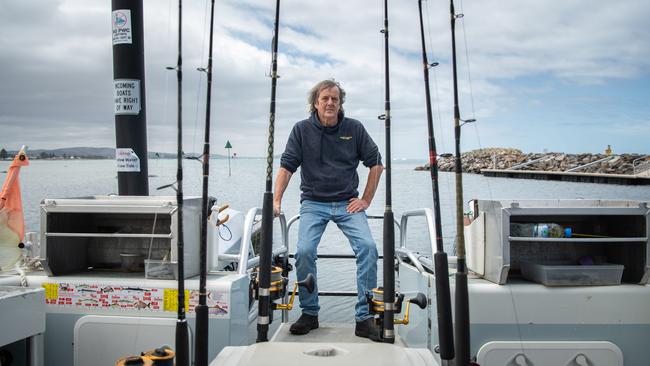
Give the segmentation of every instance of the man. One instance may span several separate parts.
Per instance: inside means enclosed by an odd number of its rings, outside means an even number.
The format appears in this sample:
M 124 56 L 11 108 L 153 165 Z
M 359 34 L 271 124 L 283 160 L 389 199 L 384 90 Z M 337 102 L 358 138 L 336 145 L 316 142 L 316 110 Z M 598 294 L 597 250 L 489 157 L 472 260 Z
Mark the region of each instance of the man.
M 310 117 L 297 123 L 293 128 L 281 159 L 281 165 L 276 179 L 274 201 L 274 210 L 276 215 L 280 213 L 282 196 L 293 173 L 301 166 L 301 198 L 300 219 L 296 257 L 297 279 L 303 279 L 310 273 L 316 278 L 317 247 L 328 222 L 333 221 L 345 233 L 356 256 L 358 301 L 356 307 L 356 319 L 355 335 L 366 338 L 377 332 L 368 308 L 366 293 L 377 285 L 377 249 L 369 228 L 365 211 L 369 206 L 374 196 L 383 168 L 378 148 L 359 121 L 345 117 L 342 106 L 345 100 L 345 91 L 334 80 L 323 80 L 311 89 L 308 98 Z M 318 289 L 313 292 L 299 291 L 299 297 L 302 316 L 289 328 L 292 334 L 307 334 L 310 330 L 318 328 Z M 356 171 L 360 161 L 370 169 L 366 186 L 362 196 L 358 198 L 359 177 Z

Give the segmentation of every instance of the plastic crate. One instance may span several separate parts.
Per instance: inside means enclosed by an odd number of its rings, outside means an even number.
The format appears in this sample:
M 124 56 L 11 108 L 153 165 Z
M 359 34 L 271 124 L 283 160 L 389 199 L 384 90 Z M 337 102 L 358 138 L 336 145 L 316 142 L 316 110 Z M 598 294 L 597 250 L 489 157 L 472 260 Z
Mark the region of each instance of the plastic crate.
M 145 278 L 150 279 L 176 279 L 178 272 L 176 263 L 173 263 L 169 261 L 160 260 L 156 260 L 144 259 L 145 267 Z
M 523 277 L 528 280 L 548 286 L 586 286 L 619 285 L 621 282 L 622 274 L 624 269 L 624 265 L 610 264 L 575 265 L 564 262 L 545 262 L 541 263 L 527 262 L 522 261 L 520 265 Z

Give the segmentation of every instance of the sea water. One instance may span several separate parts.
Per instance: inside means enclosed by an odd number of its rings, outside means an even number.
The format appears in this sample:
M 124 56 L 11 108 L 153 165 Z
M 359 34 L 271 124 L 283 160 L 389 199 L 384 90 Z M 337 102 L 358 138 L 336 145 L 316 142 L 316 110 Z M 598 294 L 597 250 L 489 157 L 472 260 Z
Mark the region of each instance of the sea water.
M 117 177 L 115 160 L 31 160 L 29 166 L 22 168 L 20 178 L 27 231 L 40 231 L 40 202 L 45 198 L 62 198 L 117 194 Z M 465 212 L 469 199 L 613 199 L 650 201 L 650 186 L 629 186 L 500 178 L 489 178 L 474 174 L 463 174 Z M 210 159 L 209 195 L 217 197 L 219 204 L 228 204 L 233 208 L 244 212 L 253 207 L 261 207 L 265 185 L 266 159 L 231 159 L 231 175 L 228 174 L 228 161 L 224 159 Z M 432 183 L 429 172 L 413 170 L 416 166 L 423 165 L 424 161 L 406 161 L 392 162 L 392 208 L 398 222 L 402 212 L 419 208 L 433 208 Z M 324 291 L 355 291 L 355 266 L 353 260 L 318 259 L 319 290 Z M 446 251 L 453 254 L 455 230 L 455 178 L 453 173 L 441 172 L 439 176 L 442 228 Z M 161 186 L 174 182 L 176 178 L 176 160 L 154 159 L 149 161 L 149 195 L 176 195 L 172 189 L 156 190 Z M 322 321 L 352 322 L 354 318 L 354 298 L 321 298 Z M 334 224 L 329 224 L 318 249 L 320 254 L 352 254 L 349 244 Z M 409 222 L 408 247 L 429 255 L 432 250 L 429 242 L 424 218 L 411 218 Z M 183 188 L 186 195 L 201 196 L 202 168 L 198 161 L 185 160 Z M 282 208 L 288 219 L 299 213 L 299 171 L 291 180 L 284 196 Z M 385 199 L 385 182 L 383 178 L 368 211 L 369 215 L 383 215 Z M 382 220 L 371 220 L 370 224 L 380 255 L 382 251 Z M 292 225 L 289 237 L 290 252 L 295 252 L 297 225 Z M 359 191 L 363 192 L 368 170 L 361 165 L 359 169 L 360 183 Z M 10 161 L 0 161 L 0 172 L 7 171 Z M 274 236 L 279 244 L 280 234 L 277 224 Z M 293 310 L 291 318 L 299 316 L 299 310 Z M 274 169 L 276 173 L 280 162 L 276 159 Z M 381 260 L 378 273 L 381 284 Z M 1 182 L 7 174 L 0 174 Z M 399 230 L 395 238 L 399 241 Z

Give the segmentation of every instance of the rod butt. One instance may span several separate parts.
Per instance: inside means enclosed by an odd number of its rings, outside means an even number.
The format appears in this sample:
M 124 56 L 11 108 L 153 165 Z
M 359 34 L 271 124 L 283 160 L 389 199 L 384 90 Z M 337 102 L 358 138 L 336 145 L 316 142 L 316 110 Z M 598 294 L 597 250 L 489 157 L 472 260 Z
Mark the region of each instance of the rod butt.
M 469 365 L 470 355 L 470 340 L 469 317 L 468 285 L 466 272 L 457 272 L 455 275 L 455 316 L 456 326 L 455 333 L 456 355 L 456 366 L 462 366 Z
M 440 354 L 441 360 L 452 360 L 454 356 L 453 327 L 451 305 L 451 301 L 437 301 L 438 333 Z M 438 299 L 451 299 L 449 282 L 448 258 L 446 253 L 442 252 L 436 252 L 434 256 L 436 295 Z
M 198 305 L 195 307 L 196 317 L 195 356 L 195 366 L 208 366 L 208 329 L 207 325 L 208 319 L 208 309 L 207 305 Z
M 176 366 L 190 366 L 189 348 L 189 344 L 188 327 L 187 323 L 185 319 L 180 319 L 177 321 L 176 328 L 175 342 L 176 346 Z

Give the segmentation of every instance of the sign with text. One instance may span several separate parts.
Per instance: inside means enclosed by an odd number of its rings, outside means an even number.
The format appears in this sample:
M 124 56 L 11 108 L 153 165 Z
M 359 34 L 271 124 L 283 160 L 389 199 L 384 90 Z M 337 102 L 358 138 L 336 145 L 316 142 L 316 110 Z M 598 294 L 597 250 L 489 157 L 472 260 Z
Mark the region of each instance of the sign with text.
M 117 172 L 140 172 L 140 160 L 134 150 L 130 148 L 116 148 L 116 152 Z
M 140 80 L 134 79 L 114 79 L 114 91 L 115 113 L 117 115 L 138 115 L 141 109 Z
M 132 33 L 131 10 L 129 9 L 121 9 L 112 11 L 112 39 L 113 45 L 120 44 L 132 44 Z

